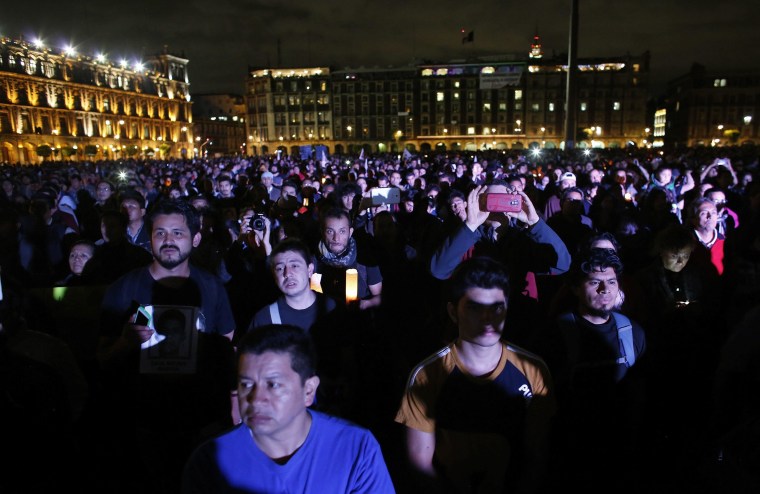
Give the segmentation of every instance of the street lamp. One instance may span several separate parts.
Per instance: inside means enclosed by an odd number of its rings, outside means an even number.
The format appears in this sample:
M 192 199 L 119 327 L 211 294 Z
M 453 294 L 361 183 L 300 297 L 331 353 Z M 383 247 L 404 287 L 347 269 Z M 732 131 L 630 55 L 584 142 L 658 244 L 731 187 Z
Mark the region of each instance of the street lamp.
M 206 138 L 204 142 L 199 146 L 199 154 L 201 157 L 204 156 L 204 152 L 203 147 L 207 145 L 212 143 L 210 139 L 211 138 Z

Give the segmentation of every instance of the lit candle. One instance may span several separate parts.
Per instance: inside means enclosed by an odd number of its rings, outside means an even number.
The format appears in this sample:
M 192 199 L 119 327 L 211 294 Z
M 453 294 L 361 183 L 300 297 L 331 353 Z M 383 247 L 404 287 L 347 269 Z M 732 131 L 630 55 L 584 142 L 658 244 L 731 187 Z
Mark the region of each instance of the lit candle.
M 346 302 L 349 303 L 358 299 L 358 271 L 352 268 L 346 270 Z
M 311 276 L 310 281 L 310 289 L 319 293 L 323 293 L 321 285 L 321 274 L 319 273 L 315 273 Z

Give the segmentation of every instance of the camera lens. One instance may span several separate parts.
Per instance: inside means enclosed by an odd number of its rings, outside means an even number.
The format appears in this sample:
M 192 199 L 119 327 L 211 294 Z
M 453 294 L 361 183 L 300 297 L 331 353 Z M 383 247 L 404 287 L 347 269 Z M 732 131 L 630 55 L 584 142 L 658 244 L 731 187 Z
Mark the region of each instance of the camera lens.
M 255 214 L 252 218 L 250 223 L 253 230 L 260 231 L 264 231 L 266 226 L 265 219 L 264 221 L 263 215 L 259 214 Z

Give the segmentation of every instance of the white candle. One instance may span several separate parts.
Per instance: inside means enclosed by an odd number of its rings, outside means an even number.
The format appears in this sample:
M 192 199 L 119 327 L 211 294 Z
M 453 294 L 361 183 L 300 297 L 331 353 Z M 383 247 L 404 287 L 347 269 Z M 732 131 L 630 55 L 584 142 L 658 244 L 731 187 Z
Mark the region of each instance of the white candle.
M 358 299 L 358 271 L 352 268 L 346 270 L 346 302 L 348 303 L 354 301 Z

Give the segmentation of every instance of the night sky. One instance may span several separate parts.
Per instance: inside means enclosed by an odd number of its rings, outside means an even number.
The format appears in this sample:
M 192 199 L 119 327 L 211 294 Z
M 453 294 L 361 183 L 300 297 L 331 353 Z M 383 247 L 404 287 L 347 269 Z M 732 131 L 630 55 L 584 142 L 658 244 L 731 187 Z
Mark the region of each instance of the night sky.
M 46 1 L 20 2 L 0 15 L 0 35 L 13 37 L 42 38 L 48 47 L 60 47 L 69 42 L 81 53 L 105 52 L 110 60 L 133 59 L 160 52 L 166 44 L 170 53 L 188 58 L 192 94 L 223 92 L 242 94 L 248 67 L 378 67 L 406 65 L 416 60 L 444 61 L 478 55 L 528 52 L 534 33 L 540 34 L 546 55 L 567 53 L 571 0 L 537 0 L 522 2 L 486 0 L 444 1 L 422 0 L 347 1 L 343 0 L 130 0 L 126 2 L 70 1 Z M 666 0 L 613 1 L 605 0 L 580 0 L 578 57 L 651 53 L 651 92 L 660 93 L 667 81 L 684 74 L 698 61 L 709 69 L 760 68 L 760 8 L 756 0 Z M 462 44 L 463 32 L 474 31 L 474 42 Z

